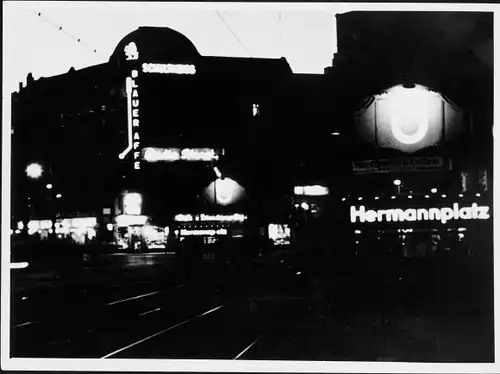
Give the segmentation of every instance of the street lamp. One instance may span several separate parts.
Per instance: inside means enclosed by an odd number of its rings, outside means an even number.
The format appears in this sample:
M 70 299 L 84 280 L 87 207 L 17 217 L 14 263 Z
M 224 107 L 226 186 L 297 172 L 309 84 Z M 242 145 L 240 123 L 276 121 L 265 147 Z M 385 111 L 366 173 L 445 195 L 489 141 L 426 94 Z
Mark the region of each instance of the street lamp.
M 40 178 L 43 172 L 43 169 L 41 165 L 37 163 L 32 163 L 26 167 L 26 173 L 29 178 L 36 179 Z
M 57 200 L 58 199 L 62 197 L 62 194 L 58 193 L 56 196 Z
M 52 190 L 53 185 L 49 183 L 49 184 L 46 185 L 46 188 L 50 190 L 51 188 Z
M 394 185 L 397 186 L 398 194 L 402 193 L 401 192 L 401 184 L 402 184 L 401 180 L 397 179 L 393 181 Z

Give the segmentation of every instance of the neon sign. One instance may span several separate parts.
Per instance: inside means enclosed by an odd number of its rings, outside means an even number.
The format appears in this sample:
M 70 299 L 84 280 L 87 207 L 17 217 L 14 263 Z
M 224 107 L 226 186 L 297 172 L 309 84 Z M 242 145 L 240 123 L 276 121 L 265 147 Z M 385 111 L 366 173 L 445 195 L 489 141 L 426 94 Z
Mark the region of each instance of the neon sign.
M 321 196 L 328 195 L 329 191 L 330 190 L 326 187 L 318 185 L 315 185 L 311 186 L 298 186 L 294 187 L 294 194 L 298 195 L 313 196 Z
M 175 221 L 180 222 L 191 222 L 195 221 L 212 222 L 210 221 L 217 222 L 243 222 L 247 218 L 244 214 L 221 215 L 220 214 L 216 215 L 210 215 L 202 214 L 194 216 L 187 214 L 179 214 L 175 216 Z
M 210 230 L 193 230 L 184 229 L 180 230 L 180 235 L 183 236 L 206 236 L 223 235 L 227 235 L 227 229 Z
M 119 154 L 119 159 L 124 159 L 127 154 L 133 149 L 134 169 L 136 170 L 140 170 L 140 140 L 139 129 L 140 125 L 139 114 L 139 96 L 138 85 L 135 78 L 138 78 L 138 70 L 132 70 L 131 77 L 126 77 L 127 110 L 128 126 L 128 143 L 127 147 L 123 152 Z
M 143 160 L 150 162 L 173 162 L 182 160 L 183 161 L 209 161 L 218 160 L 219 156 L 214 149 L 206 148 L 185 149 L 175 148 L 158 148 L 148 147 L 143 149 Z
M 139 52 L 135 43 L 136 42 L 130 42 L 126 47 L 125 45 L 124 51 L 127 60 L 137 60 L 139 57 Z
M 194 75 L 196 72 L 196 68 L 194 65 L 184 64 L 169 64 L 147 63 L 143 63 L 142 68 L 144 73 L 172 74 L 177 75 Z
M 444 225 L 448 221 L 453 219 L 470 220 L 474 220 L 478 219 L 485 220 L 490 218 L 489 210 L 489 206 L 478 206 L 475 202 L 469 207 L 460 207 L 458 203 L 454 203 L 452 208 L 447 207 L 441 208 L 425 208 L 415 209 L 411 208 L 406 210 L 400 209 L 372 210 L 366 210 L 365 205 L 358 208 L 351 206 L 350 211 L 350 218 L 352 223 L 356 223 L 357 219 L 362 223 L 367 222 L 371 223 L 384 221 L 389 222 L 409 222 L 433 220 L 441 221 Z

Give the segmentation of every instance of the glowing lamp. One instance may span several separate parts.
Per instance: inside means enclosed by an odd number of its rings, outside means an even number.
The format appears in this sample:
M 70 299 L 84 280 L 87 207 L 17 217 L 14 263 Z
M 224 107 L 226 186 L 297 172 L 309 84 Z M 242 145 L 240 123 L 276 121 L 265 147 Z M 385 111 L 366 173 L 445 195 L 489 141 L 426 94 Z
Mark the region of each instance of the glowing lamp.
M 394 185 L 399 186 L 401 185 L 401 180 L 397 179 L 393 181 Z
M 27 176 L 33 179 L 37 179 L 42 176 L 43 170 L 42 166 L 36 163 L 33 163 L 29 165 L 28 166 L 26 169 Z
M 431 193 L 435 194 L 436 192 L 437 194 L 437 188 L 432 188 L 431 191 Z
M 223 206 L 235 203 L 243 198 L 245 194 L 245 191 L 243 187 L 233 180 L 229 178 L 225 178 L 223 179 L 219 178 L 206 187 L 204 193 L 206 197 L 210 202 L 218 204 Z
M 46 188 L 49 189 L 49 190 L 53 188 L 53 185 L 49 183 L 49 184 L 46 185 Z
M 62 197 L 62 195 L 60 193 L 56 195 L 56 199 L 57 197 L 58 199 Z

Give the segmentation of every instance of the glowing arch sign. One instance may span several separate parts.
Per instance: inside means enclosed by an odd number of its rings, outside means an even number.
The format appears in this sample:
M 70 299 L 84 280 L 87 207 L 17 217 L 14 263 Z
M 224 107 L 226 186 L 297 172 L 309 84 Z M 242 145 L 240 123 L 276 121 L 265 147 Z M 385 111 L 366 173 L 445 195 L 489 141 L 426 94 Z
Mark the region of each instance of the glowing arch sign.
M 447 100 L 440 93 L 432 91 L 421 85 L 416 85 L 410 88 L 398 85 L 368 99 L 361 109 L 355 113 L 355 126 L 361 140 L 377 145 L 378 147 L 395 149 L 408 153 L 413 153 L 417 151 L 437 144 L 443 141 L 451 139 L 467 129 L 467 125 L 462 111 Z
M 350 212 L 350 218 L 352 223 L 361 222 L 359 223 L 390 222 L 405 222 L 428 221 L 440 221 L 444 224 L 451 220 L 486 220 L 490 218 L 489 210 L 489 206 L 479 206 L 475 202 L 470 206 L 461 207 L 458 203 L 454 203 L 452 207 L 433 208 L 407 209 L 392 209 L 368 210 L 363 206 L 356 207 L 351 205 Z
M 390 93 L 389 104 L 390 107 L 389 116 L 390 127 L 392 134 L 396 140 L 406 145 L 412 145 L 422 141 L 427 134 L 429 129 L 429 107 L 428 103 L 429 99 L 428 92 L 419 86 L 409 89 L 397 85 Z

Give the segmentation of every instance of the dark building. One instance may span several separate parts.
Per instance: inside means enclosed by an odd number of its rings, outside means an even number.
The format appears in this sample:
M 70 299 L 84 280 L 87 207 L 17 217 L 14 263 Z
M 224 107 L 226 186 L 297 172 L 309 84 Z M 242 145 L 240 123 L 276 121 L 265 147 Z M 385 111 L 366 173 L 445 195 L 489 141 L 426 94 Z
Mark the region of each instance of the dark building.
M 391 258 L 401 261 L 456 258 L 447 264 L 470 277 L 457 288 L 488 296 L 484 300 L 491 300 L 493 265 L 493 197 L 492 184 L 493 162 L 493 70 L 492 66 L 493 18 L 492 13 L 444 12 L 352 12 L 337 16 L 338 51 L 333 60 L 333 65 L 324 71 L 331 88 L 330 99 L 337 104 L 334 126 L 323 131 L 325 136 L 334 129 L 335 161 L 338 177 L 336 181 L 338 232 L 344 244 L 335 251 L 368 260 L 366 272 L 394 270 L 401 271 L 402 267 L 388 267 Z M 424 267 L 420 283 L 432 282 L 432 272 Z
M 198 214 L 245 214 L 246 232 L 262 232 L 272 220 L 287 221 L 294 176 L 303 161 L 295 146 L 310 147 L 311 137 L 295 131 L 297 123 L 302 128 L 310 126 L 309 109 L 316 76 L 294 75 L 285 59 L 230 58 L 201 56 L 194 45 L 182 34 L 167 28 L 141 27 L 121 40 L 107 63 L 53 77 L 28 80 L 28 84 L 13 95 L 13 206 L 14 222 L 36 221 L 28 231 L 62 236 L 76 230 L 68 218 L 87 217 L 83 225 L 91 225 L 91 238 L 110 240 L 112 230 L 123 246 L 131 246 L 116 231 L 132 236 L 129 225 L 137 226 L 134 232 L 138 234 L 146 220 L 157 229 L 169 227 L 177 214 L 192 214 L 195 221 Z M 30 178 L 25 170 L 32 164 L 40 165 L 43 171 L 40 177 Z M 40 220 L 59 221 L 59 229 L 52 230 L 49 222 L 40 224 Z M 214 221 L 199 229 L 217 228 Z M 220 181 L 213 186 L 219 172 Z

